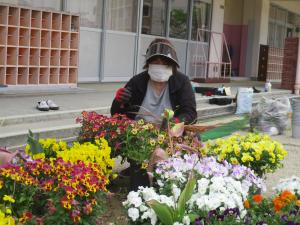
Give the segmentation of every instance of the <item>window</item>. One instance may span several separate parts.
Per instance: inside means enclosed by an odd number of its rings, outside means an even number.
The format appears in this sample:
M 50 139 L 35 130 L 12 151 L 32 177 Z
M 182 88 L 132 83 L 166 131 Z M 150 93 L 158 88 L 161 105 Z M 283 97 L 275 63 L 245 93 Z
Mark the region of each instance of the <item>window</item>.
M 203 0 L 202 1 L 198 0 L 194 0 L 193 10 L 192 27 L 192 32 L 191 36 L 192 40 L 197 40 L 197 32 L 198 28 L 208 30 L 210 30 L 211 20 L 211 12 L 212 8 L 211 1 Z M 200 40 L 207 42 L 208 41 L 209 33 L 207 32 L 202 31 L 198 34 L 200 34 Z
M 106 21 L 106 28 L 110 30 L 114 30 L 130 32 L 136 32 L 137 23 L 138 1 L 134 0 L 110 0 L 106 2 L 108 3 L 107 9 L 108 9 Z
M 152 0 L 144 0 L 143 10 L 142 27 L 142 33 L 144 34 L 148 34 L 160 36 L 165 36 L 166 26 L 166 19 L 167 5 L 167 1 L 165 0 L 154 1 Z
M 150 5 L 146 3 L 143 5 L 143 17 L 149 17 L 150 15 Z
M 284 46 L 286 37 L 291 37 L 297 35 L 297 34 L 300 30 L 298 28 L 300 25 L 300 16 L 294 13 L 293 13 L 281 8 L 274 5 L 271 5 L 270 10 L 269 24 L 268 35 L 268 45 L 278 48 L 283 48 Z
M 176 0 L 172 0 L 171 3 L 170 22 L 170 32 L 169 36 L 175 38 L 186 39 L 187 37 L 188 23 L 188 1 Z
M 80 13 L 81 25 L 81 26 L 86 27 L 97 28 L 101 28 L 102 22 L 102 17 L 101 19 L 103 4 L 103 0 L 90 0 L 86 1 L 78 0 L 67 0 L 67 7 L 70 12 L 75 13 Z M 47 1 L 50 2 L 50 0 Z

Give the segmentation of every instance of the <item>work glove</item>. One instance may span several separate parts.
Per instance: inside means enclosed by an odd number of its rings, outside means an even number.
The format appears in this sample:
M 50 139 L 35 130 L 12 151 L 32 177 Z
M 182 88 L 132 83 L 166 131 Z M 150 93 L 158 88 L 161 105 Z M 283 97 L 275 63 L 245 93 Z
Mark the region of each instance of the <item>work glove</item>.
M 130 88 L 119 88 L 116 93 L 115 99 L 120 103 L 125 104 L 129 102 L 132 96 L 132 93 Z

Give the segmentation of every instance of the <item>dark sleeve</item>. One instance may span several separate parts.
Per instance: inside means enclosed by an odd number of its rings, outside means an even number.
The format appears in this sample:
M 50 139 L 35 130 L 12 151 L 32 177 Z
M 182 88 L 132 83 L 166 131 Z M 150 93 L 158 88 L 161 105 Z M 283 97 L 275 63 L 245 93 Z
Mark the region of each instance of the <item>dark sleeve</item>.
M 113 102 L 112 103 L 110 111 L 111 115 L 113 115 L 117 113 L 118 114 L 126 114 L 128 110 L 128 106 L 130 105 L 126 104 L 121 104 L 114 98 Z M 125 86 L 125 88 L 129 87 L 132 91 L 133 89 L 133 84 L 132 77 Z
M 182 87 L 179 91 L 178 97 L 179 97 L 178 101 L 179 103 L 179 107 L 177 117 L 179 117 L 180 120 L 185 122 L 185 124 L 191 124 L 196 122 L 197 117 L 196 106 L 195 95 L 192 89 L 192 87 L 188 78 L 187 76 L 184 81 L 184 85 Z

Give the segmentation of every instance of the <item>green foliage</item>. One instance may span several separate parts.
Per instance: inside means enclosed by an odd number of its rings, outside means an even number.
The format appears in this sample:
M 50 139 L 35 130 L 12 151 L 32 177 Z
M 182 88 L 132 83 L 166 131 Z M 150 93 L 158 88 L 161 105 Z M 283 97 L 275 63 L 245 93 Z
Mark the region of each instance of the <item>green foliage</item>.
M 34 135 L 30 129 L 29 132 L 29 133 L 27 137 L 27 142 L 30 146 L 31 151 L 33 154 L 37 154 L 43 152 L 43 148 L 39 142 L 39 137 L 38 133 L 36 138 L 35 139 Z

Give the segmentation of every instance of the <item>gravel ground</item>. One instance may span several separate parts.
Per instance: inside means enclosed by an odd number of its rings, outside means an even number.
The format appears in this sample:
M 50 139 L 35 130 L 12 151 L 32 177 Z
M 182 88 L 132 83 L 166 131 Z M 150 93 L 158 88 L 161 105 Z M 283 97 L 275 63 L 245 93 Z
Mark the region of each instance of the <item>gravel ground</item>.
M 294 175 L 300 177 L 300 138 L 296 139 L 291 137 L 291 132 L 290 130 L 284 135 L 274 136 L 273 138 L 278 141 L 282 143 L 285 147 L 288 153 L 287 157 L 284 159 L 283 163 L 283 167 L 272 174 L 268 174 L 266 180 L 267 190 L 267 194 L 269 194 L 273 193 L 272 188 L 273 187 L 278 183 L 280 179 L 282 179 L 290 177 Z

